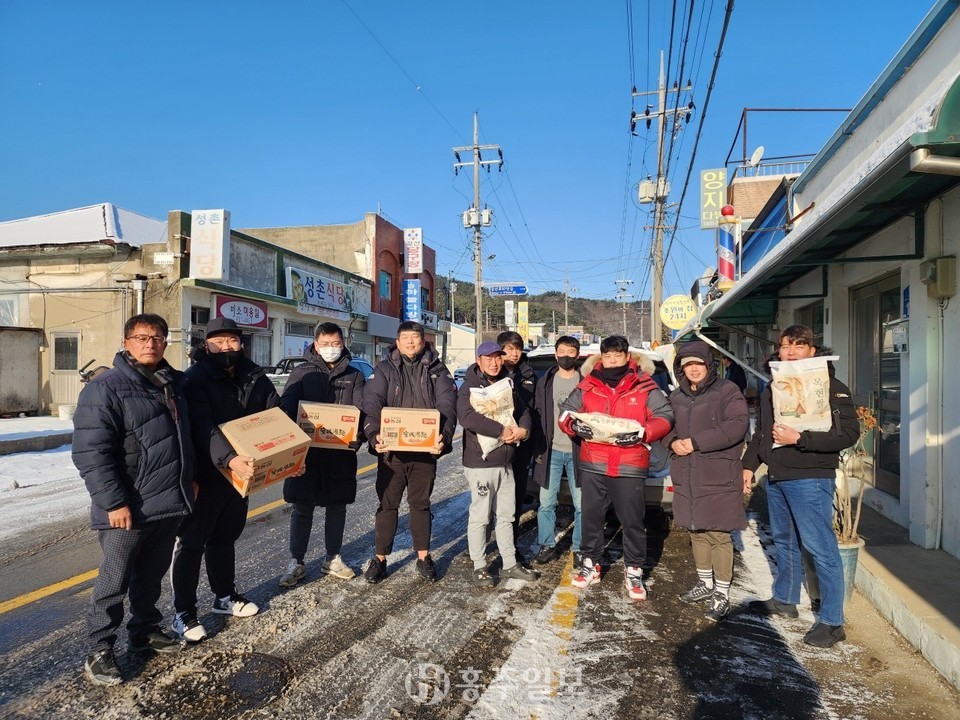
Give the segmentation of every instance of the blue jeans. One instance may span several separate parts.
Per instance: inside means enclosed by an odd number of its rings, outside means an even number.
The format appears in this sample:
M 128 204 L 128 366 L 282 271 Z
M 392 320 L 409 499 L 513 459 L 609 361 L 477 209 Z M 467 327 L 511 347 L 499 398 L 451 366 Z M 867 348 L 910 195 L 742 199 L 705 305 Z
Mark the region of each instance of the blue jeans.
M 813 558 L 820 586 L 821 600 L 820 622 L 830 625 L 843 625 L 843 575 L 837 540 L 833 530 L 833 503 L 835 483 L 834 478 L 806 478 L 769 483 L 767 492 L 771 530 L 775 546 L 777 569 L 773 587 L 773 597 L 778 602 L 792 604 L 799 603 L 803 570 L 801 544 Z
M 561 485 L 563 470 L 566 466 L 567 478 L 574 508 L 574 527 L 572 541 L 572 551 L 580 552 L 581 534 L 581 489 L 576 486 L 572 453 L 551 449 L 548 487 L 540 489 L 539 500 L 540 504 L 537 517 L 538 531 L 538 544 L 542 547 L 552 547 L 556 545 L 556 508 Z

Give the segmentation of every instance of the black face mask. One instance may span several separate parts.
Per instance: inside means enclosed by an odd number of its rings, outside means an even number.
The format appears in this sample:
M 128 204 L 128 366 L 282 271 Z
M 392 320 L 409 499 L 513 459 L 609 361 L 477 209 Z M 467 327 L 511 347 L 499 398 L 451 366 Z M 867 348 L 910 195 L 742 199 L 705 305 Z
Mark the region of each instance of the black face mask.
M 234 367 L 239 361 L 243 354 L 241 350 L 224 350 L 217 353 L 208 353 L 209 357 L 214 364 L 224 369 L 228 369 Z
M 579 358 L 568 356 L 557 356 L 557 363 L 560 368 L 564 370 L 570 370 L 574 368 L 578 359 Z

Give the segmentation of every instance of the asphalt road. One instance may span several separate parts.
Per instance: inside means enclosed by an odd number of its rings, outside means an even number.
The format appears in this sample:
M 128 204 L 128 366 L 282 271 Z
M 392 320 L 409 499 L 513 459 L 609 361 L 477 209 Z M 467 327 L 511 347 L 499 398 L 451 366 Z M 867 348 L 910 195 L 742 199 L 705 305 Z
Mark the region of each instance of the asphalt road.
M 457 453 L 442 460 L 434 497 L 434 549 L 440 580 L 432 585 L 417 578 L 404 515 L 386 580 L 375 587 L 358 578 L 347 582 L 319 575 L 323 526 L 316 522 L 308 563 L 308 580 L 292 590 L 280 590 L 276 582 L 287 561 L 288 510 L 282 504 L 252 517 L 238 546 L 238 586 L 265 611 L 254 618 L 238 619 L 208 614 L 209 592 L 201 579 L 201 618 L 211 638 L 177 655 L 139 659 L 117 649 L 125 684 L 109 689 L 91 686 L 80 671 L 85 653 L 83 617 L 92 582 L 88 580 L 0 615 L 0 718 L 31 718 L 387 718 L 827 718 L 960 718 L 958 696 L 858 597 L 848 610 L 850 641 L 829 652 L 805 647 L 799 639 L 814 619 L 806 609 L 796 621 L 771 621 L 740 612 L 719 626 L 702 619 L 703 608 L 683 605 L 677 598 L 695 577 L 685 531 L 660 528 L 650 531 L 650 599 L 644 603 L 629 602 L 623 587 L 616 522 L 608 526 L 609 571 L 601 583 L 581 592 L 571 587 L 569 553 L 545 568 L 540 582 L 506 581 L 490 591 L 473 588 L 466 553 L 465 520 L 469 499 Z M 65 524 L 3 547 L 5 598 L 92 570 L 100 559 L 94 536 L 82 522 Z M 755 529 L 743 532 L 732 599 L 736 606 L 769 594 L 769 566 Z M 349 509 L 344 558 L 359 571 L 372 551 L 372 519 L 376 504 L 371 472 L 361 478 L 358 501 Z M 280 494 L 277 487 L 253 496 L 253 506 L 270 507 Z M 530 512 L 519 545 L 528 552 L 536 539 Z

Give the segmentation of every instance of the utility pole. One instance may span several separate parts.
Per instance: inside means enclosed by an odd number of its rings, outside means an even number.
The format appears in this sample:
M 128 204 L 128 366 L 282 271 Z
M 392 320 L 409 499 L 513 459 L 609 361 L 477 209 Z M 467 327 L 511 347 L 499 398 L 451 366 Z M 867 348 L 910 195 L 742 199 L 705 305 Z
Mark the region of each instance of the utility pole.
M 570 293 L 579 291 L 579 289 L 575 287 L 570 287 L 569 283 L 568 272 L 565 272 L 564 289 L 564 325 L 566 334 L 570 334 L 569 325 L 569 318 L 568 307 L 569 295 Z
M 451 323 L 455 323 L 455 315 L 454 308 L 455 310 L 454 299 L 457 286 L 452 281 L 452 271 L 448 271 L 448 280 L 449 302 L 449 313 L 450 315 L 449 320 Z
M 624 279 L 620 279 L 615 282 L 617 286 L 617 294 L 614 298 L 622 303 L 622 317 L 623 333 L 624 337 L 628 337 L 626 315 L 627 300 L 633 298 L 633 295 L 628 294 L 625 292 L 628 285 L 634 281 Z M 642 324 L 641 326 L 641 336 L 642 334 Z M 640 340 L 642 343 L 642 335 Z
M 465 228 L 473 228 L 474 236 L 475 305 L 476 325 L 475 346 L 478 347 L 482 339 L 481 327 L 482 317 L 482 227 L 489 226 L 492 221 L 492 211 L 486 208 L 480 210 L 480 166 L 484 165 L 489 173 L 490 165 L 498 165 L 498 171 L 502 170 L 503 154 L 499 145 L 480 145 L 478 114 L 474 112 L 473 121 L 473 146 L 453 147 L 456 160 L 453 166 L 456 174 L 460 167 L 473 166 L 474 205 L 463 214 L 463 224 Z M 481 155 L 482 150 L 497 150 L 498 160 L 484 160 Z M 472 152 L 473 160 L 469 162 L 462 162 L 459 152 Z
M 679 132 L 678 121 L 682 117 L 687 123 L 694 107 L 692 100 L 685 107 L 667 108 L 667 92 L 693 91 L 689 79 L 685 87 L 678 87 L 676 81 L 671 89 L 667 90 L 663 54 L 661 50 L 658 90 L 640 93 L 633 89 L 633 97 L 657 94 L 658 108 L 652 112 L 649 104 L 643 114 L 638 114 L 634 111 L 631 116 L 631 133 L 635 128 L 636 122 L 644 119 L 648 128 L 655 117 L 658 123 L 657 146 L 657 177 L 652 199 L 655 203 L 654 222 L 654 238 L 651 251 L 653 262 L 652 295 L 651 309 L 652 341 L 663 342 L 663 330 L 659 312 L 662 301 L 663 259 L 663 234 L 665 218 L 666 200 L 669 193 L 669 184 L 665 176 L 664 157 L 664 148 L 668 116 L 672 121 L 674 132 Z M 640 202 L 651 202 L 650 195 L 645 195 L 641 182 Z

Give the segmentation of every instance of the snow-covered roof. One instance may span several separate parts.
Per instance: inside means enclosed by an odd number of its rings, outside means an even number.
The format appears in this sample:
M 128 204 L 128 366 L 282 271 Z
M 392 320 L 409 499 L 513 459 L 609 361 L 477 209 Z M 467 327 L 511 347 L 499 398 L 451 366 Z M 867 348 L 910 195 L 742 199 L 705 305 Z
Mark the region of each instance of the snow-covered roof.
M 8 221 L 0 223 L 0 246 L 5 248 L 86 243 L 99 243 L 102 239 L 138 247 L 148 243 L 161 243 L 167 240 L 167 222 L 149 217 L 118 207 L 110 202 L 55 213 Z

